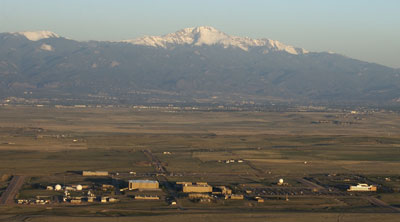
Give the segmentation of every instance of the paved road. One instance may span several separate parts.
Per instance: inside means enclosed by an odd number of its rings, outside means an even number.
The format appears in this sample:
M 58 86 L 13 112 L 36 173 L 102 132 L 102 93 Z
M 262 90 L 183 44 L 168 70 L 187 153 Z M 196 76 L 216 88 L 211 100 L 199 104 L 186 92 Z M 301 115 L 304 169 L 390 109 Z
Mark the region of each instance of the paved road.
M 5 204 L 13 204 L 15 203 L 14 198 L 21 188 L 26 178 L 25 176 L 13 176 L 13 177 L 9 185 L 6 190 L 2 195 L 0 199 L 0 204 L 4 205 Z
M 312 188 L 315 188 L 319 190 L 325 190 L 325 188 L 321 186 L 306 179 L 302 178 L 301 179 L 297 179 L 297 181 Z
M 115 188 L 115 193 L 116 195 L 120 195 L 121 194 L 119 184 L 118 178 L 116 178 L 113 174 L 112 177 L 112 183 Z
M 162 164 L 162 162 L 149 150 L 143 150 L 143 152 L 146 156 L 151 162 L 157 172 L 157 178 L 160 183 L 161 184 L 165 187 L 170 199 L 167 201 L 170 202 L 174 201 L 177 203 L 176 208 L 180 210 L 184 210 L 176 198 L 177 196 L 177 191 L 176 191 L 174 186 L 169 182 L 167 177 L 164 175 L 168 174 L 168 172 Z
M 159 173 L 163 174 L 167 173 L 167 172 L 164 166 L 162 166 L 162 164 L 160 160 L 155 156 L 153 154 L 150 150 L 143 150 L 143 152 L 146 156 L 151 162 L 153 166 L 154 166 L 158 174 Z
M 388 208 L 394 211 L 395 212 L 400 213 L 400 208 L 397 208 L 390 205 L 385 202 L 374 197 L 368 196 L 370 197 L 366 197 L 366 201 L 367 200 L 371 203 L 377 206 L 383 207 L 384 208 Z

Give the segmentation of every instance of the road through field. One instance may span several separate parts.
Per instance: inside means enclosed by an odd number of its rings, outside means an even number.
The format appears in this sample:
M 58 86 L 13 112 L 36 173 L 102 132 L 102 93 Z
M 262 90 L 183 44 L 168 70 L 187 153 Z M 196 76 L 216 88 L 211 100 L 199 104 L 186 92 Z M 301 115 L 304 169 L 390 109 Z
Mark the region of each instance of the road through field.
M 303 178 L 299 178 L 301 179 L 297 179 L 297 181 L 303 184 L 312 188 L 315 188 L 321 190 L 325 190 L 325 188 L 315 183 Z
M 16 195 L 21 188 L 26 178 L 25 176 L 14 176 L 11 181 L 6 190 L 2 195 L 0 199 L 0 204 L 2 205 L 7 204 L 11 204 L 15 203 L 14 200 L 15 195 Z
M 370 196 L 371 197 L 366 197 L 367 200 L 371 203 L 377 206 L 379 206 L 384 208 L 388 208 L 394 211 L 395 212 L 400 213 L 400 208 L 397 208 L 392 206 L 385 202 L 374 197 Z
M 143 152 L 154 167 L 158 175 L 157 176 L 158 181 L 165 187 L 167 192 L 169 195 L 167 202 L 171 203 L 175 202 L 177 209 L 182 210 L 184 210 L 180 204 L 177 200 L 177 193 L 175 189 L 168 180 L 165 174 L 168 174 L 168 172 L 165 168 L 162 163 L 158 158 L 158 157 L 154 155 L 151 151 L 152 150 L 145 150 L 141 151 Z

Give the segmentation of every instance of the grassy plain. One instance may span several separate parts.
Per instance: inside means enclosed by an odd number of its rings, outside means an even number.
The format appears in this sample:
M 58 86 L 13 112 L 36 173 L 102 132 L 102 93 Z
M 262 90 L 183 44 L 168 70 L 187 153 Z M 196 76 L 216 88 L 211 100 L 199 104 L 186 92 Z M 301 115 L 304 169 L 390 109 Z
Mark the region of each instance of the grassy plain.
M 338 111 L 312 112 L 222 112 L 200 111 L 144 110 L 124 108 L 66 108 L 0 107 L 0 175 L 29 175 L 31 184 L 86 183 L 76 172 L 82 170 L 102 170 L 125 173 L 135 171 L 144 178 L 146 173 L 156 173 L 141 150 L 149 149 L 161 161 L 169 173 L 167 177 L 169 181 L 207 181 L 212 185 L 227 185 L 240 194 L 247 187 L 273 188 L 279 178 L 284 178 L 293 187 L 304 187 L 296 179 L 305 177 L 315 177 L 327 184 L 332 183 L 333 179 L 325 175 L 342 175 L 338 180 L 360 174 L 367 182 L 381 183 L 390 188 L 400 188 L 400 178 L 385 183 L 383 178 L 396 178 L 400 173 L 400 117 L 398 113 L 388 112 L 368 112 L 356 114 Z M 393 221 L 398 215 L 385 208 L 374 206 L 364 199 L 352 196 L 321 196 L 292 196 L 289 201 L 273 197 L 261 204 L 252 200 L 234 201 L 218 201 L 214 203 L 194 203 L 186 199 L 181 200 L 184 211 L 174 210 L 163 201 L 153 202 L 141 202 L 126 200 L 110 205 L 53 206 L 49 208 L 41 206 L 0 206 L 0 214 L 16 220 L 27 217 L 32 221 L 41 221 L 44 217 L 49 220 L 84 220 L 78 216 L 85 216 L 85 221 L 111 220 L 101 216 L 111 216 L 117 221 L 129 221 L 133 219 L 141 221 L 158 221 L 162 218 L 179 221 L 219 221 L 223 220 L 238 221 L 299 221 L 305 217 L 309 221 L 352 221 L 356 219 Z M 393 206 L 400 206 L 398 194 L 394 193 L 379 193 L 375 195 Z M 32 196 L 36 191 L 27 184 L 19 195 Z M 7 180 L 0 182 L 0 193 L 4 191 L 7 184 Z M 235 163 L 226 164 L 225 160 L 235 159 Z M 225 212 L 228 216 L 222 216 L 219 212 Z M 356 184 L 360 179 L 350 180 Z M 76 216 L 76 218 L 64 217 L 55 216 Z M 245 162 L 238 163 L 239 158 Z M 170 155 L 162 154 L 169 151 Z

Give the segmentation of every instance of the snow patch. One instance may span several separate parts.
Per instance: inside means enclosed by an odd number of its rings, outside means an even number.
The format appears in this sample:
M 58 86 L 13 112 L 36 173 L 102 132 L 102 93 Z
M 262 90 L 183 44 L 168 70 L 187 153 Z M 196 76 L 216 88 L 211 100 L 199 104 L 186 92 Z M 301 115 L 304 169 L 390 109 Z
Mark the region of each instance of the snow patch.
M 41 50 L 48 51 L 54 51 L 53 47 L 50 45 L 46 44 L 42 44 L 40 47 Z
M 125 40 L 121 41 L 137 45 L 165 48 L 169 48 L 178 45 L 190 45 L 194 46 L 211 45 L 220 45 L 225 48 L 233 47 L 234 48 L 239 48 L 247 52 L 250 48 L 263 47 L 263 53 L 267 53 L 275 51 L 284 51 L 291 54 L 295 54 L 295 55 L 308 53 L 307 50 L 287 45 L 274 40 L 264 39 L 253 39 L 245 37 L 230 36 L 212 27 L 206 26 L 200 26 L 202 27 L 187 28 L 162 36 L 145 36 L 140 38 L 129 40 Z
M 53 32 L 49 31 L 29 31 L 25 32 L 20 32 L 12 33 L 16 35 L 21 35 L 25 37 L 29 40 L 33 41 L 37 41 L 42 39 L 53 38 L 59 38 L 60 36 Z

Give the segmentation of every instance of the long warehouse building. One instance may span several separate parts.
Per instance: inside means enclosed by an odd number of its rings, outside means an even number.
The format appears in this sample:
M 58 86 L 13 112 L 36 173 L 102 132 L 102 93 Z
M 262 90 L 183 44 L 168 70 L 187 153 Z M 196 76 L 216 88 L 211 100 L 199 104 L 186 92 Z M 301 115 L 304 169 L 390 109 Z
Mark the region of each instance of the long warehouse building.
M 146 180 L 129 180 L 129 190 L 134 190 L 138 189 L 140 190 L 144 190 L 149 189 L 147 190 L 159 189 L 159 185 L 158 181 Z
M 186 184 L 182 186 L 184 194 L 185 193 L 211 193 L 212 191 L 212 186 L 205 184 Z

